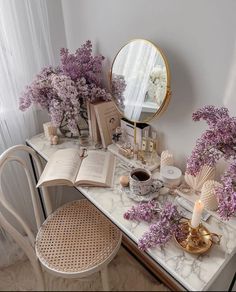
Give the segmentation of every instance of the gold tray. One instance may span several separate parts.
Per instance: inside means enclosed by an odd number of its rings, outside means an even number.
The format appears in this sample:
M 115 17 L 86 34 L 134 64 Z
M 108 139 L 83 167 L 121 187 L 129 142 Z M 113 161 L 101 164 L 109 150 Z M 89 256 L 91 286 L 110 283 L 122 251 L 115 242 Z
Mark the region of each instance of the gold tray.
M 186 221 L 181 222 L 181 227 L 184 232 L 187 236 L 183 239 L 178 239 L 175 235 L 175 240 L 178 245 L 184 250 L 189 253 L 196 254 L 202 254 L 207 252 L 211 247 L 213 243 L 219 244 L 220 242 L 221 236 L 214 233 L 209 232 L 209 230 L 201 224 L 200 224 L 198 228 L 195 229 L 191 227 L 190 222 L 189 220 L 184 220 Z M 217 241 L 214 241 L 213 237 L 217 237 Z

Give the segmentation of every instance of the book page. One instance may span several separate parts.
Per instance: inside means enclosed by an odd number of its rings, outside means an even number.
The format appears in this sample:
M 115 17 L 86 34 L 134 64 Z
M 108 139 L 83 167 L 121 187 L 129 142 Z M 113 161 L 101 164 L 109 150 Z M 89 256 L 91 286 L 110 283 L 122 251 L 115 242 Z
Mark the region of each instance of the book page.
M 67 182 L 65 181 L 71 182 L 71 185 L 73 185 L 79 169 L 81 162 L 78 149 L 68 148 L 70 149 L 64 149 L 56 151 L 50 158 L 43 172 L 37 185 L 37 187 L 41 185 L 55 185 L 55 183 L 60 184 L 64 184 Z M 50 182 L 52 183 L 54 184 L 50 184 Z
M 109 152 L 97 151 L 89 151 L 87 157 L 83 159 L 76 180 L 76 184 L 79 185 L 83 185 L 81 184 L 87 185 L 106 186 L 110 186 L 112 181 L 114 170 L 115 163 L 115 159 L 113 154 Z

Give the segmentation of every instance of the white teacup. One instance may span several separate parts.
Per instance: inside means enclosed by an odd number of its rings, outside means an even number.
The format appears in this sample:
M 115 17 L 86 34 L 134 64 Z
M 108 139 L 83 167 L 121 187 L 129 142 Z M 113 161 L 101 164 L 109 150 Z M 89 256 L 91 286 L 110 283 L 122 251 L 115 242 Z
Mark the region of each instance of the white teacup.
M 129 183 L 131 192 L 137 195 L 143 196 L 147 194 L 151 191 L 153 181 L 151 173 L 149 170 L 142 168 L 136 168 L 130 172 L 129 179 Z

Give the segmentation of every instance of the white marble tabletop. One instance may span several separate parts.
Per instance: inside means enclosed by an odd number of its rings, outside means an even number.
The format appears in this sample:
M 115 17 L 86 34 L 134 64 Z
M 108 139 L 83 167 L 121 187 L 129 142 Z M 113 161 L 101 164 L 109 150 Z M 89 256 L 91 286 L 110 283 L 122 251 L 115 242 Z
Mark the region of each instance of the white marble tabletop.
M 173 239 L 163 248 L 157 247 L 149 249 L 147 253 L 173 277 L 184 286 L 187 290 L 196 291 L 202 291 L 207 290 L 233 256 L 236 250 L 236 230 L 229 225 L 222 222 L 215 217 L 211 216 L 204 224 L 210 231 L 223 235 L 220 245 L 213 245 L 209 252 L 203 255 L 198 256 L 187 253 L 179 248 Z M 138 223 L 123 219 L 123 214 L 132 206 L 138 204 L 129 198 L 124 193 L 120 192 L 119 179 L 120 175 L 128 174 L 129 170 L 121 160 L 117 159 L 116 171 L 115 172 L 114 184 L 112 188 L 84 187 L 80 187 L 77 189 L 107 216 L 129 237 L 136 243 L 141 236 L 148 228 L 148 224 L 143 222 Z M 48 160 L 50 156 L 57 150 L 69 147 L 75 148 L 79 148 L 78 140 L 67 138 L 61 139 L 59 145 L 52 145 L 45 139 L 44 134 L 40 134 L 26 141 L 27 143 L 39 153 L 44 159 Z M 157 199 L 163 202 L 167 200 L 173 201 L 174 196 L 167 193 L 162 195 Z

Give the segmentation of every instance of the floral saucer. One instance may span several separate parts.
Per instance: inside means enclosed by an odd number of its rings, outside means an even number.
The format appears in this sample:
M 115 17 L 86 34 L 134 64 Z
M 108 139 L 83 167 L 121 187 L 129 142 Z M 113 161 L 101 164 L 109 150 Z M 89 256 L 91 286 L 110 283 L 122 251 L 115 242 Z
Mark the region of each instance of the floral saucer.
M 159 180 L 155 179 L 153 182 L 153 186 L 151 192 L 150 192 L 147 194 L 142 196 L 132 193 L 129 187 L 120 187 L 120 192 L 124 193 L 125 194 L 131 199 L 137 202 L 142 202 L 149 201 L 159 196 L 159 192 L 162 187 L 163 189 L 163 182 Z

